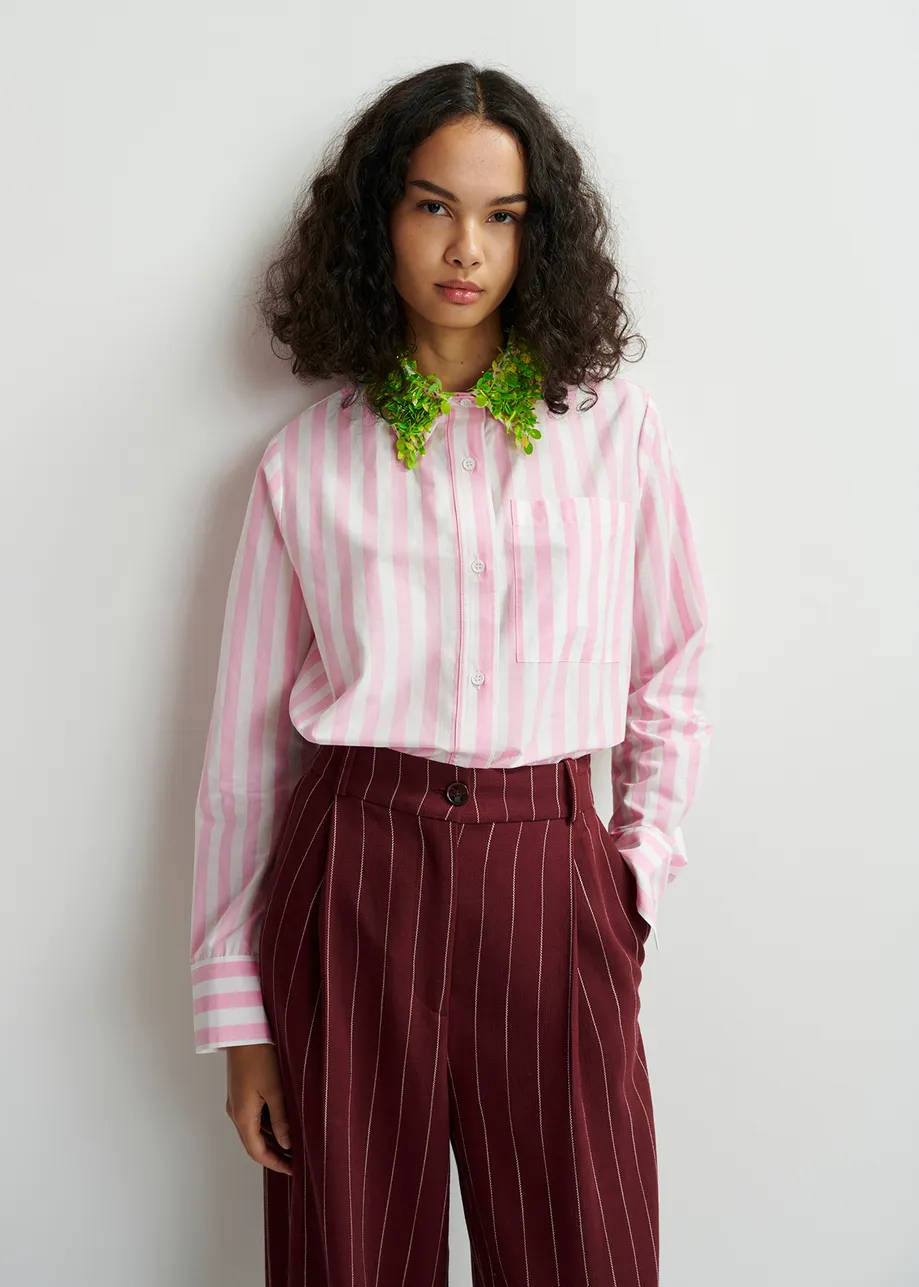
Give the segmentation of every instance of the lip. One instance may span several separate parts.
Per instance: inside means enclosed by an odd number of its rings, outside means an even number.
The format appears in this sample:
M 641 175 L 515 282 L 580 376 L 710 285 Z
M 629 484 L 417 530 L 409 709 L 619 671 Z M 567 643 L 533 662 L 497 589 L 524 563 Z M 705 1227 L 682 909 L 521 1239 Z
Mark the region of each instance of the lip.
M 472 280 L 451 279 L 447 281 L 436 284 L 441 287 L 460 290 L 481 292 L 481 288 Z
M 467 305 L 478 302 L 482 290 L 467 282 L 456 285 L 451 283 L 445 284 L 437 284 L 437 288 L 447 301 L 458 305 Z

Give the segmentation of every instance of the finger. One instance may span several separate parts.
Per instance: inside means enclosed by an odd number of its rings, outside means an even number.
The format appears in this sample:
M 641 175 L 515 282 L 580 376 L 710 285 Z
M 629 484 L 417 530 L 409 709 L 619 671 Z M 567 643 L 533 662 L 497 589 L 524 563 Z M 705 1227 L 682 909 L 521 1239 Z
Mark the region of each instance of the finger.
M 246 1101 L 232 1114 L 236 1128 L 244 1147 L 251 1157 L 262 1166 L 288 1174 L 292 1174 L 292 1169 L 288 1160 L 272 1147 L 262 1128 L 263 1116 L 268 1104 L 260 1094 L 254 1094 L 246 1097 Z
M 267 1111 L 268 1120 L 265 1124 L 283 1149 L 289 1150 L 291 1146 L 290 1134 L 283 1094 L 279 1089 L 266 1094 L 265 1101 L 265 1107 Z
M 242 1124 L 234 1122 L 243 1145 L 250 1157 L 264 1167 L 289 1175 L 293 1174 L 292 1164 L 271 1148 L 258 1123 L 253 1127 L 251 1122 Z

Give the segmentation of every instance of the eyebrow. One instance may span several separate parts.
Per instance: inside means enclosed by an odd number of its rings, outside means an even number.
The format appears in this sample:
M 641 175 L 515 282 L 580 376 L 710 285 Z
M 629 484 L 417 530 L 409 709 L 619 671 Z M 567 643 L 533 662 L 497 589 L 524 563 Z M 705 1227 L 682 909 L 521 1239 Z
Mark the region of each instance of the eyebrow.
M 430 192 L 447 200 L 459 203 L 459 198 L 452 192 L 429 181 L 421 179 L 409 181 L 409 186 L 417 187 Z M 489 207 L 527 202 L 528 198 L 526 193 L 514 193 L 509 195 L 497 197 L 486 203 Z

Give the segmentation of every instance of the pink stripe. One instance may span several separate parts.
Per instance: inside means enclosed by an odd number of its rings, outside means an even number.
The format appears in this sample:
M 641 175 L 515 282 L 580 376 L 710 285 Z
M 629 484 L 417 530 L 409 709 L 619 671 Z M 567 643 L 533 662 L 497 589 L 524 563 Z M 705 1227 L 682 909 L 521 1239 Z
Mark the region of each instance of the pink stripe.
M 527 707 L 522 699 L 521 690 L 526 681 L 524 669 L 516 663 L 516 600 L 514 559 L 512 543 L 513 526 L 509 516 L 510 499 L 505 502 L 503 530 L 498 533 L 495 556 L 501 547 L 505 591 L 509 604 L 505 611 L 502 644 L 505 670 L 500 679 L 505 683 L 505 696 L 502 705 L 495 705 L 495 765 L 513 763 L 524 744 L 524 723 L 527 716 Z M 517 449 L 505 433 L 496 433 L 495 465 L 496 491 L 503 497 L 511 498 L 514 489 L 515 467 L 518 462 Z M 547 428 L 543 426 L 544 438 L 534 446 L 534 454 L 546 442 Z
M 269 507 L 265 475 L 260 467 L 250 502 L 250 515 L 244 538 L 242 561 L 229 638 L 219 753 L 219 782 L 224 783 L 246 779 L 245 765 L 236 765 L 236 736 L 239 717 L 239 696 L 244 667 L 244 655 L 247 622 L 252 613 L 250 602 L 256 570 L 259 540 L 266 511 Z M 237 826 L 236 798 L 229 792 L 224 792 L 221 797 L 223 823 L 217 859 L 217 901 L 220 908 L 226 907 L 231 900 L 230 874 L 232 846 Z M 225 940 L 225 933 L 214 947 L 220 948 Z
M 442 603 L 450 593 L 450 587 L 442 576 L 438 559 L 428 554 L 422 563 L 420 579 L 424 595 L 423 639 L 422 658 L 419 669 L 422 686 L 422 715 L 419 739 L 422 747 L 432 748 L 437 745 L 438 714 L 443 706 L 441 677 L 447 631 L 451 629 L 451 616 Z M 421 488 L 419 503 L 422 548 L 427 552 L 436 551 L 443 538 L 437 504 L 436 480 L 428 479 Z M 448 420 L 439 432 L 446 435 Z M 416 468 L 421 468 L 427 459 L 426 454 Z
M 200 1045 L 219 1043 L 229 1044 L 242 1044 L 247 1041 L 259 1042 L 271 1037 L 271 1031 L 266 1021 L 241 1024 L 228 1024 L 196 1029 L 196 1043 Z
M 219 779 L 221 783 L 235 780 L 234 749 L 240 682 L 243 671 L 245 631 L 262 517 L 267 503 L 267 490 L 261 464 L 250 497 L 244 528 L 237 554 L 237 564 L 241 560 L 240 574 L 234 602 L 232 587 L 228 597 L 227 618 L 230 624 L 222 646 L 226 654 L 226 676 L 222 693 L 218 692 L 215 703 L 215 719 L 219 712 L 221 736 L 217 750 Z M 207 800 L 200 850 L 202 857 L 196 878 L 200 886 L 197 913 L 206 905 L 206 882 L 210 863 L 216 862 L 216 894 L 218 907 L 224 909 L 231 898 L 229 882 L 230 855 L 236 820 L 235 800 L 231 793 L 225 792 Z M 204 938 L 205 928 L 198 921 L 192 950 L 197 950 Z M 210 851 L 211 839 L 215 829 L 219 837 L 216 861 Z M 207 779 L 203 777 L 200 791 L 203 798 L 207 791 Z M 216 749 L 209 746 L 207 763 Z M 218 950 L 224 941 L 223 935 L 215 946 Z M 217 829 L 216 820 L 219 815 L 221 825 Z
M 271 708 L 269 687 L 273 660 L 273 641 L 276 631 L 276 617 L 282 617 L 284 606 L 278 597 L 283 543 L 277 528 L 273 524 L 266 564 L 260 570 L 263 580 L 258 622 L 253 690 L 253 708 L 249 719 L 248 756 L 245 768 L 249 791 L 249 801 L 242 843 L 242 882 L 245 887 L 253 880 L 260 861 L 256 845 L 263 804 L 263 775 L 266 759 L 271 769 L 271 751 L 268 737 L 271 725 L 278 713 Z M 238 943 L 238 951 L 250 951 L 253 927 L 250 921 Z M 230 922 L 233 932 L 239 927 L 235 918 Z M 266 519 L 271 511 L 266 507 Z
M 445 681 L 449 672 L 454 696 L 451 704 L 453 716 L 450 726 L 450 747 L 447 760 L 454 763 L 462 732 L 460 722 L 467 703 L 465 691 L 461 684 L 462 655 L 466 645 L 462 596 L 457 594 L 454 587 L 455 565 L 451 562 L 448 575 L 443 575 L 438 568 L 445 619 L 447 623 L 445 638 L 447 657 L 451 663 L 448 671 L 446 664 L 442 671 Z M 456 429 L 457 411 L 452 409 L 446 419 L 444 429 L 445 452 L 447 460 L 446 471 L 450 486 L 449 501 L 446 505 L 453 519 L 453 529 L 458 533 L 460 526 L 459 500 L 457 475 L 462 473 L 460 457 L 462 444 Z
M 595 416 L 598 409 L 601 414 L 600 426 L 605 423 L 602 418 L 603 402 L 599 400 L 595 408 L 587 412 L 574 411 L 575 427 L 569 438 L 570 459 L 573 467 L 574 479 L 569 478 L 568 483 L 579 493 L 588 495 L 595 482 L 595 471 L 586 442 L 586 427 L 583 421 L 585 415 Z M 578 684 L 576 711 L 576 738 L 578 748 L 591 746 L 591 725 L 595 717 L 596 703 L 593 691 L 598 677 L 593 666 L 578 666 L 577 671 Z M 605 643 L 605 631 L 601 637 Z
M 540 534 L 536 537 L 537 543 L 533 567 L 539 634 L 540 640 L 555 640 L 555 605 L 559 587 L 553 584 L 552 567 L 549 543 Z M 544 655 L 538 651 L 529 659 L 540 662 Z M 565 593 L 565 584 L 562 580 L 560 592 Z M 534 504 L 539 505 L 541 501 L 537 500 Z
M 209 862 L 212 838 L 215 824 L 214 813 L 207 788 L 206 773 L 213 754 L 213 717 L 207 738 L 204 755 L 205 768 L 198 789 L 196 808 L 198 836 L 196 842 L 193 882 L 191 931 L 191 950 L 192 958 L 201 949 L 210 927 L 207 903 L 207 888 L 209 876 Z
M 361 586 L 361 601 L 366 620 L 379 623 L 381 608 L 381 591 L 370 560 L 379 543 L 380 516 L 376 488 L 364 488 L 361 505 L 355 514 L 355 531 L 357 543 L 353 556 L 355 582 Z M 349 740 L 358 744 L 372 744 L 379 720 L 381 685 L 386 682 L 386 660 L 380 654 L 377 646 L 367 649 L 362 670 L 364 685 L 369 695 L 359 715 L 360 719 L 354 735 Z M 362 466 L 365 479 L 372 478 L 379 467 L 382 454 L 377 436 L 369 432 L 362 438 Z M 347 712 L 343 707 L 341 721 L 333 724 L 333 730 L 345 728 Z
M 515 767 L 612 747 L 614 804 L 610 833 L 638 875 L 642 911 L 653 922 L 662 890 L 685 860 L 679 828 L 696 792 L 713 730 L 703 711 L 699 684 L 708 610 L 690 520 L 660 409 L 639 385 L 618 376 L 592 384 L 598 401 L 582 412 L 583 390 L 570 388 L 568 415 L 551 417 L 539 403 L 541 437 L 527 457 L 490 413 L 459 397 L 435 424 L 416 469 L 408 472 L 395 455 L 391 429 L 373 416 L 360 394 L 344 409 L 341 391 L 319 400 L 284 426 L 266 448 L 249 500 L 227 601 L 219 674 L 197 800 L 191 943 L 193 978 L 258 978 L 255 962 L 263 905 L 258 896 L 287 800 L 312 744 L 386 745 L 469 767 Z
M 484 422 L 476 412 L 470 420 L 467 431 L 470 455 L 478 461 L 483 474 L 482 482 L 471 489 L 472 532 L 462 547 L 462 563 L 459 572 L 468 602 L 474 606 L 478 629 L 477 657 L 473 659 L 475 666 L 485 674 L 485 682 L 476 689 L 466 674 L 465 686 L 474 705 L 475 746 L 486 748 L 486 754 L 490 754 L 495 722 L 496 686 L 500 681 L 494 669 L 496 623 L 495 618 L 495 579 L 490 490 L 483 484 L 486 461 Z M 473 571 L 471 563 L 477 556 L 486 566 L 480 574 Z
M 329 623 L 324 639 L 325 679 L 334 695 L 342 693 L 346 686 L 343 664 L 336 650 L 330 613 L 330 590 L 328 579 L 332 558 L 346 557 L 350 576 L 355 576 L 354 553 L 350 550 L 346 555 L 343 542 L 332 551 L 326 550 L 321 508 L 317 506 L 315 515 L 308 516 L 313 545 L 310 579 L 314 585 L 318 616 Z M 327 462 L 325 417 L 328 411 L 324 408 L 321 416 L 317 413 L 315 426 L 310 444 L 310 474 L 315 492 L 324 491 L 329 470 L 335 469 L 334 484 L 329 488 L 333 534 L 341 517 L 341 505 L 350 514 L 350 471 L 348 467 L 348 452 L 354 448 L 345 426 L 349 421 L 340 413 L 335 417 L 337 443 L 335 452 Z M 357 644 L 352 602 L 334 616 L 335 629 L 343 633 L 345 651 L 354 665 Z M 354 739 L 348 732 L 349 710 L 343 705 L 333 712 L 324 740 L 336 744 L 347 744 Z M 348 598 L 346 587 L 342 586 L 342 605 Z M 310 687 L 315 691 L 319 680 Z
M 226 961 L 218 957 L 192 965 L 194 985 L 215 978 L 240 977 L 259 977 L 258 961 L 243 959 Z
M 427 624 L 424 618 L 419 621 L 412 608 L 414 584 L 402 561 L 410 547 L 409 522 L 409 499 L 412 489 L 417 488 L 420 475 L 403 469 L 402 474 L 392 475 L 392 505 L 390 513 L 390 539 L 394 552 L 393 569 L 395 577 L 396 641 L 396 656 L 413 656 L 416 650 L 415 629 L 423 632 Z M 387 740 L 394 745 L 406 745 L 408 721 L 415 684 L 424 682 L 424 674 L 417 675 L 413 667 L 398 671 L 392 678 L 392 689 L 394 704 Z
M 194 1014 L 216 1010 L 251 1008 L 262 1006 L 263 996 L 260 988 L 255 990 L 235 990 L 231 992 L 207 993 L 197 997 L 193 1000 Z
M 335 463 L 336 473 L 335 498 L 333 514 L 333 531 L 351 530 L 353 509 L 357 504 L 351 485 L 351 474 L 354 446 L 350 430 L 353 411 L 339 409 L 336 419 L 337 454 Z M 354 615 L 354 598 L 349 592 L 353 582 L 355 553 L 350 542 L 342 542 L 336 547 L 341 605 L 339 617 L 350 675 L 356 673 L 360 664 L 360 643 Z M 334 684 L 343 689 L 346 684 L 343 658 L 331 672 Z M 347 738 L 342 736 L 341 741 L 346 742 Z

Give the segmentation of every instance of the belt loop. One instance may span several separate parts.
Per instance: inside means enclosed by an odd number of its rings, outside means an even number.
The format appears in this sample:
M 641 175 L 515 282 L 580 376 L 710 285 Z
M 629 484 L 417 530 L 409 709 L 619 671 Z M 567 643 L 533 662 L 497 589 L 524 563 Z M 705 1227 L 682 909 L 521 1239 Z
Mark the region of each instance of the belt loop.
M 567 772 L 570 786 L 570 801 L 568 817 L 569 824 L 573 824 L 578 812 L 578 800 L 576 774 L 570 757 L 565 757 L 563 761 L 565 768 Z

